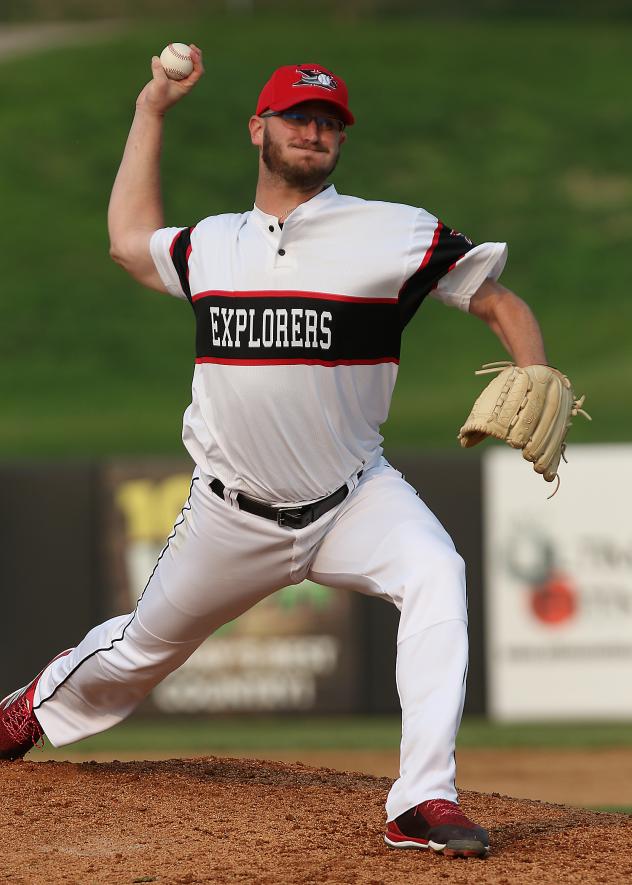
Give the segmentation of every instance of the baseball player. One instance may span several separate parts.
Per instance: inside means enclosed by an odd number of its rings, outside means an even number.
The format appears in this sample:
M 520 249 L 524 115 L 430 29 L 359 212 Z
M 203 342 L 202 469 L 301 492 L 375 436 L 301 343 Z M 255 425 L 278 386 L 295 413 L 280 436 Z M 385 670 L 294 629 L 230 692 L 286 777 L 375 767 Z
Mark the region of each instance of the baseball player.
M 113 726 L 129 715 L 154 686 L 184 662 L 212 632 L 279 588 L 309 579 L 326 585 L 358 591 L 390 601 L 400 609 L 396 677 L 402 712 L 401 770 L 386 800 L 386 844 L 468 856 L 488 853 L 488 834 L 460 811 L 455 784 L 455 740 L 463 709 L 467 663 L 465 567 L 446 531 L 402 475 L 382 457 L 380 426 L 386 419 L 397 374 L 402 333 L 427 295 L 485 320 L 520 366 L 547 363 L 539 327 L 526 303 L 497 282 L 507 257 L 505 243 L 474 243 L 421 208 L 342 195 L 328 182 L 354 119 L 343 78 L 315 63 L 277 68 L 263 88 L 247 126 L 258 157 L 258 181 L 251 211 L 210 216 L 189 227 L 165 227 L 161 203 L 159 165 L 164 114 L 191 90 L 203 74 L 201 50 L 192 45 L 193 73 L 180 82 L 167 79 L 157 57 L 152 60 L 153 79 L 142 90 L 108 210 L 112 257 L 142 284 L 180 299 L 192 309 L 197 329 L 192 401 L 184 415 L 183 442 L 196 464 L 187 500 L 133 613 L 116 617 L 93 629 L 74 649 L 62 653 L 30 683 L 0 704 L 0 758 L 19 759 L 45 734 L 54 746 L 62 746 Z

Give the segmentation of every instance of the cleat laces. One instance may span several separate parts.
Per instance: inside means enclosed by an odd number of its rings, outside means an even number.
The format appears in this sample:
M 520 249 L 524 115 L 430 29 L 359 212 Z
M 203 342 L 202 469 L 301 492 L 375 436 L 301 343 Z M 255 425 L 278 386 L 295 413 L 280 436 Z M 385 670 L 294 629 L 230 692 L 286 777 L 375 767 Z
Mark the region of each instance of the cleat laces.
M 449 818 L 451 824 L 467 826 L 469 829 L 473 826 L 471 821 L 465 815 L 457 804 L 448 800 L 440 799 L 433 799 L 422 803 L 415 808 L 415 814 L 420 813 L 423 815 L 426 809 L 434 821 L 440 821 Z M 423 811 L 419 810 L 423 804 Z
M 22 743 L 28 741 L 34 746 L 43 738 L 43 732 L 32 712 L 29 701 L 23 697 L 13 704 L 9 709 L 5 711 L 3 723 L 8 734 L 18 743 Z

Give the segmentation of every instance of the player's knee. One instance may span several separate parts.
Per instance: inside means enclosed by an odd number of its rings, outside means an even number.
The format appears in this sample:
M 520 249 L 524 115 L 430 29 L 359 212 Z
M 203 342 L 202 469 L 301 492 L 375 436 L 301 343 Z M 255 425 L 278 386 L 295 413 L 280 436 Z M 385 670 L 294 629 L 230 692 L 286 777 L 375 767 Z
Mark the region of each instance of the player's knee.
M 465 562 L 452 545 L 445 544 L 440 546 L 429 556 L 418 560 L 413 574 L 410 575 L 403 594 L 402 615 L 403 621 L 410 622 L 406 629 L 424 629 L 427 625 L 445 620 L 459 619 L 466 620 L 467 614 L 465 579 Z
M 438 568 L 457 581 L 461 582 L 465 582 L 465 571 L 466 567 L 463 557 L 453 548 L 446 548 L 442 553 L 439 559 Z
M 463 559 L 452 545 L 447 543 L 437 547 L 429 556 L 419 558 L 417 565 L 417 578 L 420 585 L 425 589 L 431 591 L 434 586 L 444 586 L 461 585 L 465 579 L 465 563 Z

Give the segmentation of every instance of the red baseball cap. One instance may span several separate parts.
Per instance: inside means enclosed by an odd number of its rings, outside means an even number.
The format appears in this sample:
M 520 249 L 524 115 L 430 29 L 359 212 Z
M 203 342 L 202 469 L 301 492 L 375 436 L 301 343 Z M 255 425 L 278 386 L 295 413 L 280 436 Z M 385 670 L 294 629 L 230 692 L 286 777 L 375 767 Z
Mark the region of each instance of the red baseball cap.
M 267 110 L 282 111 L 302 102 L 316 100 L 328 102 L 337 108 L 346 124 L 351 125 L 356 121 L 348 106 L 348 90 L 344 81 L 322 66 L 315 64 L 285 65 L 275 70 L 259 95 L 255 114 L 259 115 Z

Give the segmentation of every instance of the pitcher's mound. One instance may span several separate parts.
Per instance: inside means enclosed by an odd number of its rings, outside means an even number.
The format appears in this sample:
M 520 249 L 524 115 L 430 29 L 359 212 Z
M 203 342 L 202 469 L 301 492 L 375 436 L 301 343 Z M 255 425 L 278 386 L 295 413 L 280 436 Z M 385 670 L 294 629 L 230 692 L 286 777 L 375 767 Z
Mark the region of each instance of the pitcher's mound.
M 96 763 L 0 762 L 0 881 L 29 885 L 63 883 L 282 883 L 435 883 L 441 880 L 451 883 L 632 883 L 632 816 L 589 812 L 569 807 L 470 792 L 460 794 L 465 813 L 490 830 L 492 851 L 488 859 L 451 860 L 425 851 L 390 850 L 383 842 L 384 804 L 389 780 L 294 764 L 205 757 L 157 762 Z

